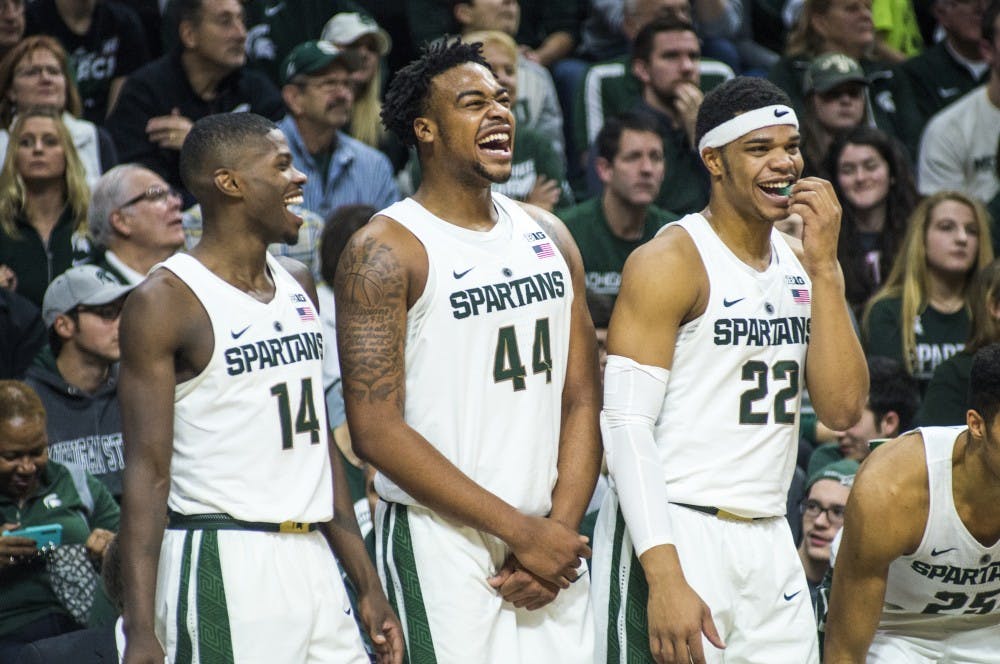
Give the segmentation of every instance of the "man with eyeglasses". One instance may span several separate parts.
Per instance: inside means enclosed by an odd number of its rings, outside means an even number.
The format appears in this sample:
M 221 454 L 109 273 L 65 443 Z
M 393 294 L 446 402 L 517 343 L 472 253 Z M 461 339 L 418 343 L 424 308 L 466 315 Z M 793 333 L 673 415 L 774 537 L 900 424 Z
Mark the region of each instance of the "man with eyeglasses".
M 52 281 L 45 293 L 42 310 L 43 320 L 49 331 L 49 348 L 41 353 L 35 364 L 28 370 L 25 380 L 38 394 L 46 409 L 50 459 L 83 467 L 96 477 L 119 499 L 122 492 L 122 471 L 124 467 L 120 412 L 117 396 L 119 350 L 118 329 L 119 317 L 126 297 L 134 286 L 122 284 L 107 271 L 91 264 L 71 268 Z
M 281 69 L 282 95 L 289 112 L 278 124 L 287 139 L 296 167 L 309 176 L 305 186 L 303 207 L 326 219 L 340 206 L 352 204 L 365 204 L 381 209 L 399 200 L 400 196 L 389 160 L 384 154 L 347 135 L 342 131 L 349 121 L 354 100 L 350 76 L 358 64 L 353 54 L 324 41 L 309 41 L 298 45 L 283 62 Z
M 843 524 L 846 503 L 856 473 L 859 466 L 858 462 L 850 459 L 844 459 L 825 466 L 810 477 L 806 487 L 806 496 L 800 506 L 802 517 L 802 540 L 798 548 L 798 554 L 803 566 L 812 602 L 814 607 L 820 583 L 829 568 L 831 553 L 831 543 Z
M 1000 630 L 1000 463 L 1000 343 L 984 347 L 974 355 L 969 382 L 969 405 L 965 427 L 923 427 L 878 446 L 866 460 L 852 490 L 833 574 L 829 614 L 826 623 L 825 664 L 928 664 L 935 663 L 991 664 L 997 661 Z
M 168 185 L 160 176 L 146 168 L 133 164 L 123 164 L 115 167 L 103 175 L 95 186 L 89 207 L 88 220 L 97 251 L 94 263 L 115 277 L 121 284 L 138 285 L 153 266 L 169 257 L 184 245 L 185 239 L 181 209 L 182 198 L 179 193 Z

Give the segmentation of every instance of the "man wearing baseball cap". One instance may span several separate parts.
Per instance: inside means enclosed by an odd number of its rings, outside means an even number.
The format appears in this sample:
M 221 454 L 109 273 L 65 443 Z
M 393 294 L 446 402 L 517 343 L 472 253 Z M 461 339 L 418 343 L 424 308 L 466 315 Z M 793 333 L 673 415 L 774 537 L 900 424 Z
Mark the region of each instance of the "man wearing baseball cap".
M 806 485 L 806 496 L 800 506 L 802 517 L 802 540 L 798 548 L 798 554 L 803 566 L 814 606 L 818 588 L 830 565 L 831 545 L 836 535 L 843 525 L 844 512 L 848 496 L 860 463 L 851 459 L 843 459 L 827 465 L 811 475 Z
M 868 80 L 864 71 L 856 61 L 848 56 L 840 53 L 828 53 L 816 57 L 810 64 L 805 76 L 803 85 L 805 94 L 809 95 L 815 93 L 823 94 L 829 92 L 842 85 L 854 83 L 868 87 Z
M 349 120 L 354 99 L 350 75 L 358 64 L 355 56 L 325 41 L 307 41 L 295 47 L 282 64 L 280 71 L 283 98 L 289 112 L 278 124 L 287 139 L 296 167 L 309 177 L 304 189 L 303 207 L 318 214 L 325 219 L 340 206 L 350 204 L 366 204 L 381 209 L 400 199 L 390 162 L 386 156 L 345 134 L 342 130 Z
M 49 332 L 49 349 L 43 351 L 26 375 L 26 381 L 38 394 L 46 408 L 50 458 L 61 463 L 81 465 L 105 484 L 117 499 L 122 494 L 121 475 L 124 464 L 120 415 L 117 397 L 117 365 L 119 357 L 118 323 L 124 300 L 134 286 L 121 284 L 109 271 L 92 265 L 70 268 L 51 282 L 44 295 L 42 315 Z

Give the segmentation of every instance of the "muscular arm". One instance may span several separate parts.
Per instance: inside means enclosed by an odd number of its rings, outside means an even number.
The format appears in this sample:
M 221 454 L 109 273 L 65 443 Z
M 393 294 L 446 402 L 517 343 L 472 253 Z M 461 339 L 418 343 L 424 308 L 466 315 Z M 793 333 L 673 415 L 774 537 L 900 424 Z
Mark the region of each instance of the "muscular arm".
M 799 252 L 801 262 L 812 282 L 812 301 L 810 337 L 806 358 L 805 378 L 811 400 L 819 420 L 832 429 L 842 430 L 853 426 L 861 417 L 869 389 L 867 366 L 861 346 L 853 328 L 845 296 L 844 277 L 837 259 L 837 243 L 840 226 L 841 210 L 830 182 L 816 178 L 804 178 L 795 184 L 789 211 L 803 218 L 803 235 Z
M 405 377 L 405 342 L 407 310 L 411 303 L 411 285 L 416 277 L 426 279 L 426 256 L 418 240 L 389 218 L 377 217 L 354 235 L 340 258 L 335 283 L 337 333 L 348 422 L 358 454 L 378 468 L 422 504 L 448 518 L 496 536 L 507 543 L 525 566 L 551 582 L 566 587 L 574 578 L 579 555 L 589 555 L 589 549 L 569 528 L 545 519 L 527 517 L 471 480 L 404 421 Z
M 886 589 L 886 582 L 890 563 L 901 555 L 915 550 L 922 535 L 928 512 L 923 446 L 917 433 L 880 446 L 866 461 L 857 477 L 848 502 L 842 542 L 834 570 L 830 608 L 827 619 L 824 661 L 830 664 L 863 664 L 878 625 Z M 892 505 L 893 519 L 885 519 L 887 505 Z M 877 537 L 873 528 L 878 523 Z
M 124 472 L 123 505 L 120 530 L 124 595 L 124 627 L 127 637 L 126 662 L 156 662 L 159 645 L 154 634 L 154 599 L 160 548 L 165 524 L 172 452 L 174 388 L 176 383 L 175 357 L 183 342 L 185 322 L 193 317 L 176 278 L 168 278 L 161 270 L 129 295 L 121 319 L 121 366 L 119 390 L 126 465 Z

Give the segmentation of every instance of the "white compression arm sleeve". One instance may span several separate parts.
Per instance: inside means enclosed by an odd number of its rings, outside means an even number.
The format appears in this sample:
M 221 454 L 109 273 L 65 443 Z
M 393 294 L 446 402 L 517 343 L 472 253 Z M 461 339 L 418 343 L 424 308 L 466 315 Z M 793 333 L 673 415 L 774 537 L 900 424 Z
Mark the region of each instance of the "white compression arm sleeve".
M 656 545 L 673 543 L 663 470 L 653 437 L 653 429 L 662 406 L 670 371 L 660 367 L 643 365 L 623 356 L 608 355 L 604 380 L 604 404 L 601 416 L 601 424 L 609 472 L 614 481 L 620 504 L 637 556 Z

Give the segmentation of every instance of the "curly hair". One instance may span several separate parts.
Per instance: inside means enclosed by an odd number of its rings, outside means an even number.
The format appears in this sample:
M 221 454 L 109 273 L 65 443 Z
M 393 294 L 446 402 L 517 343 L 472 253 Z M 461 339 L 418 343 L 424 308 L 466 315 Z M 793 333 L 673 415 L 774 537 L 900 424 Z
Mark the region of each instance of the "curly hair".
M 386 129 L 394 134 L 408 146 L 416 146 L 416 137 L 413 131 L 413 121 L 428 111 L 427 105 L 431 82 L 438 75 L 457 66 L 470 62 L 492 69 L 482 56 L 480 43 L 463 43 L 459 37 L 447 35 L 427 44 L 419 58 L 397 72 L 386 93 L 381 112 L 382 122 Z
M 705 95 L 697 114 L 695 146 L 699 144 L 704 135 L 716 127 L 739 114 L 768 106 L 780 104 L 791 106 L 791 102 L 787 94 L 774 84 L 762 78 L 738 76 L 715 88 Z

